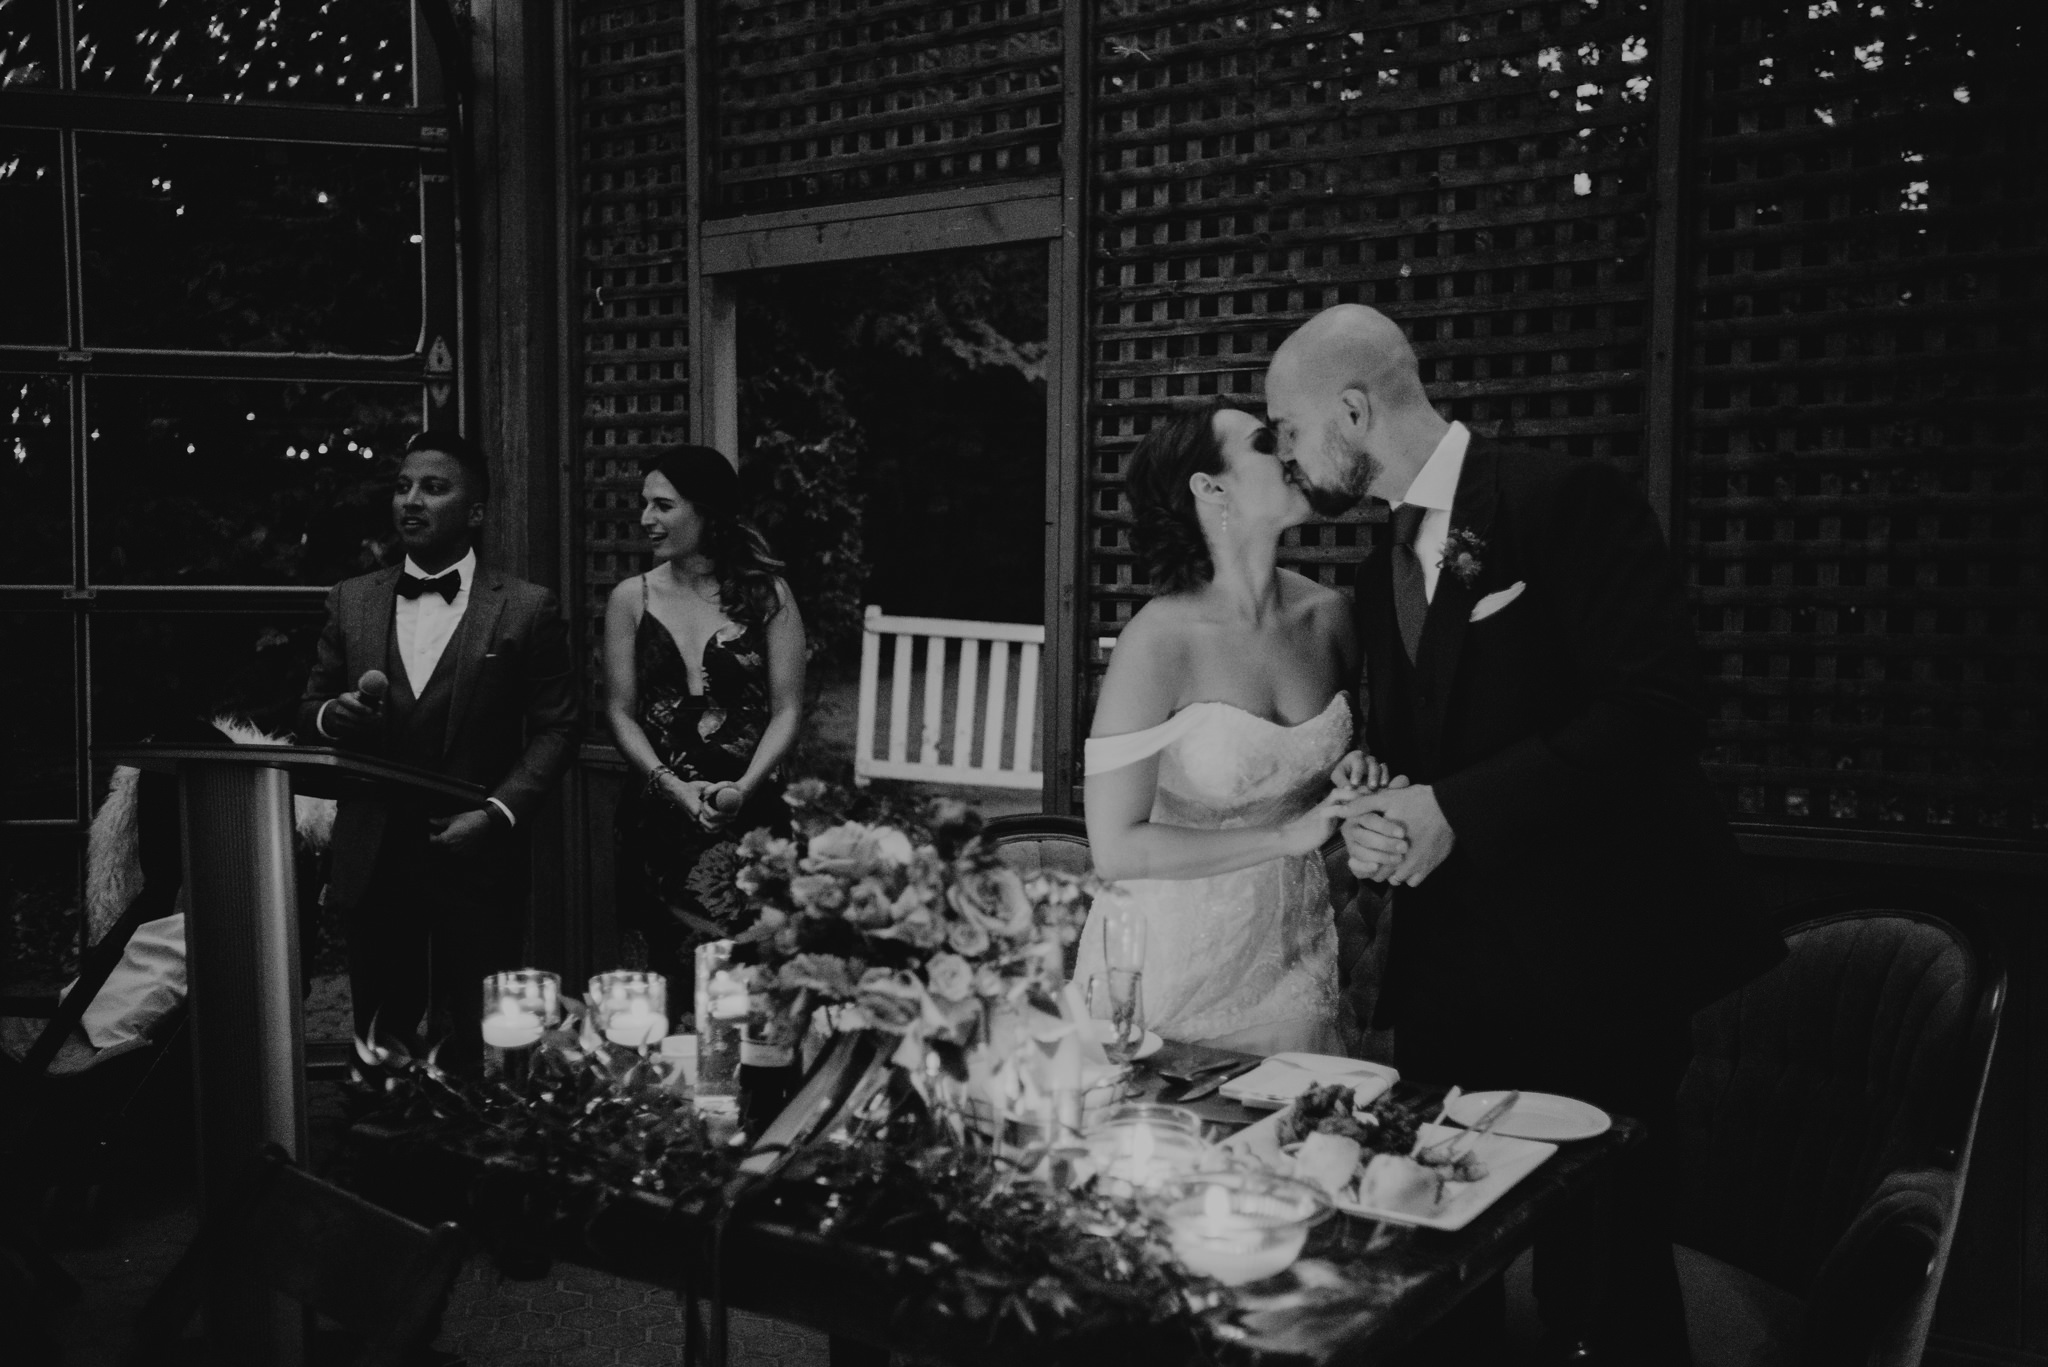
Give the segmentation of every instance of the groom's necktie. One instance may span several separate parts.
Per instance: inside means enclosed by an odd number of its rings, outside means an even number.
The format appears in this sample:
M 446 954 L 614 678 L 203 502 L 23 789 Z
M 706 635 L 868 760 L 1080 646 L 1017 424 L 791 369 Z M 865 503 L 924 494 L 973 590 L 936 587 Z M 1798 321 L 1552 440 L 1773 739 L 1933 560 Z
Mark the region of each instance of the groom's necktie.
M 1429 510 L 1421 505 L 1403 504 L 1393 510 L 1391 520 L 1392 562 L 1392 581 L 1397 620 L 1402 641 L 1411 664 L 1416 660 L 1429 604 L 1423 568 L 1414 546 L 1422 521 Z

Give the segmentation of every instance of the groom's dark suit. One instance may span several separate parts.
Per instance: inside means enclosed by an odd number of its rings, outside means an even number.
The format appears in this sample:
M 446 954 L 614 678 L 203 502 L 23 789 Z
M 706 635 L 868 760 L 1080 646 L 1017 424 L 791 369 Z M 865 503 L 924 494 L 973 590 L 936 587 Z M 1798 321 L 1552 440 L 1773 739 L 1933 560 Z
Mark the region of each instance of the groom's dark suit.
M 1397 889 L 1381 1016 L 1393 1026 L 1403 1072 L 1468 1088 L 1514 1087 L 1567 1092 L 1655 1122 L 1668 1112 L 1686 1059 L 1688 1014 L 1781 958 L 1783 946 L 1743 896 L 1734 841 L 1696 761 L 1703 734 L 1695 667 L 1696 643 L 1673 561 L 1645 498 L 1605 464 L 1499 445 L 1473 436 L 1458 481 L 1449 524 L 1452 537 L 1475 548 L 1476 574 L 1440 571 L 1412 665 L 1400 638 L 1390 549 L 1381 548 L 1362 565 L 1355 598 L 1367 662 L 1369 748 L 1395 773 L 1431 786 L 1456 839 L 1449 857 L 1419 886 Z M 1469 619 L 1482 600 L 1522 585 L 1520 592 L 1477 622 Z
M 1781 957 L 1783 948 L 1742 897 L 1735 844 L 1695 758 L 1703 737 L 1692 629 L 1672 559 L 1645 499 L 1604 464 L 1507 447 L 1472 437 L 1450 514 L 1452 536 L 1482 541 L 1471 579 L 1441 571 L 1412 666 L 1399 634 L 1388 551 L 1380 549 L 1361 566 L 1356 602 L 1367 661 L 1369 747 L 1394 772 L 1431 785 L 1457 840 L 1450 856 L 1421 886 L 1397 891 L 1395 940 L 1381 1000 L 1402 1034 L 1477 1033 L 1508 1022 L 1519 1053 L 1564 1048 L 1607 1052 L 1602 1042 L 1631 1023 L 1678 1021 Z M 1520 593 L 1478 622 L 1468 620 L 1481 600 L 1522 584 Z
M 457 1061 L 474 1042 L 481 974 L 511 965 L 523 931 L 525 848 L 530 819 L 572 758 L 579 720 L 567 634 L 553 593 L 482 565 L 476 571 L 462 615 L 424 687 L 415 695 L 401 660 L 394 620 L 399 567 L 344 581 L 330 592 L 327 622 L 301 705 L 299 735 L 307 743 L 326 743 L 318 725 L 322 707 L 376 668 L 390 679 L 381 732 L 370 752 L 484 786 L 518 824 L 506 832 L 497 821 L 480 849 L 462 855 L 431 845 L 426 813 L 399 802 L 345 798 L 336 810 L 328 898 L 347 919 L 357 1030 L 365 1033 L 373 1013 L 383 1012 L 381 1028 L 408 1031 L 431 997 L 451 1013 L 441 1027 L 457 1030 Z

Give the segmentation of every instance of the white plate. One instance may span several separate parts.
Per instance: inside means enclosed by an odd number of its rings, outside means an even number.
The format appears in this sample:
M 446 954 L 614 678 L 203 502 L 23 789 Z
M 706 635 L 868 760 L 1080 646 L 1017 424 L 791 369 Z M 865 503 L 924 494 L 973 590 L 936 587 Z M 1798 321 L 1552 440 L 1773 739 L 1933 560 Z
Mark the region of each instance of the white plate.
M 1486 1169 L 1486 1176 L 1472 1183 L 1450 1183 L 1443 1203 L 1426 1212 L 1379 1209 L 1350 1198 L 1337 1198 L 1336 1208 L 1356 1216 L 1452 1232 L 1470 1223 L 1556 1151 L 1558 1145 L 1490 1133 L 1468 1141 L 1472 1151 Z M 1274 1140 L 1282 1112 L 1274 1113 L 1223 1141 L 1224 1150 L 1240 1152 L 1271 1167 L 1281 1152 Z M 1418 1142 L 1422 1146 L 1465 1133 L 1463 1129 L 1426 1123 L 1418 1127 Z
M 1492 1126 L 1492 1134 L 1551 1142 L 1566 1142 L 1596 1137 L 1611 1128 L 1611 1118 L 1606 1112 L 1585 1102 L 1559 1095 L 1524 1091 L 1511 1109 Z M 1462 1095 L 1449 1107 L 1448 1118 L 1468 1127 L 1478 1122 L 1484 1113 L 1508 1094 L 1499 1090 Z
M 1399 1073 L 1390 1066 L 1346 1057 L 1294 1052 L 1273 1054 L 1256 1067 L 1219 1087 L 1219 1094 L 1253 1108 L 1277 1108 L 1285 1105 L 1313 1085 L 1343 1085 L 1352 1087 L 1359 1104 L 1371 1102 L 1399 1080 Z
M 1149 1057 L 1163 1047 L 1163 1038 L 1155 1032 L 1147 1030 L 1135 1055 L 1134 1059 L 1143 1059 Z M 1092 1021 L 1097 1042 L 1106 1046 L 1113 1034 L 1113 1023 L 1103 1018 Z

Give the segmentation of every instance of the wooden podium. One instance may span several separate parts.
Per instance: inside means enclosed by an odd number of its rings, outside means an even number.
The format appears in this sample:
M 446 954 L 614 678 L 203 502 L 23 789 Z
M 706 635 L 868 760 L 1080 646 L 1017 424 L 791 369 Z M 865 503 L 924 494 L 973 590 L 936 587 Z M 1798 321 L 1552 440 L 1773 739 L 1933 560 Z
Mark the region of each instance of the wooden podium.
M 178 775 L 181 793 L 185 884 L 190 908 L 186 928 L 202 1216 L 232 1195 L 254 1156 L 269 1142 L 303 1160 L 306 1134 L 304 1031 L 294 867 L 294 792 L 317 797 L 402 797 L 411 807 L 452 813 L 482 806 L 484 789 L 427 771 L 332 748 L 222 744 L 111 748 L 96 752 L 99 762 Z M 260 1290 L 221 1284 L 208 1293 L 206 1330 L 216 1361 L 297 1367 L 304 1359 L 304 1318 L 296 1304 Z

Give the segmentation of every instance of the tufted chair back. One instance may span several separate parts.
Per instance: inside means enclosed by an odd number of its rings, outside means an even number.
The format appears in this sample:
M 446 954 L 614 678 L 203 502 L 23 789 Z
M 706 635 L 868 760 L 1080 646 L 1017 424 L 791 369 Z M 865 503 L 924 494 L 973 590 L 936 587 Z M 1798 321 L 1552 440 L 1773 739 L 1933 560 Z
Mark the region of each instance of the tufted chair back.
M 990 841 L 1004 861 L 1023 878 L 1047 870 L 1086 876 L 1093 868 L 1085 822 L 1081 817 L 1034 813 L 993 818 L 984 825 L 984 838 Z M 1063 962 L 1066 974 L 1072 976 L 1079 944 L 1067 946 Z
M 1878 1350 L 1872 1336 L 1922 1340 L 1948 1243 L 2003 992 L 2003 974 L 1986 974 L 1967 940 L 1947 922 L 1909 910 L 1861 910 L 1805 921 L 1787 933 L 1789 957 L 1768 974 L 1699 1013 L 1694 1019 L 1694 1058 L 1679 1095 L 1678 1132 L 1682 1165 L 1677 1240 L 1789 1291 L 1807 1303 L 1804 1362 L 1917 1360 Z

